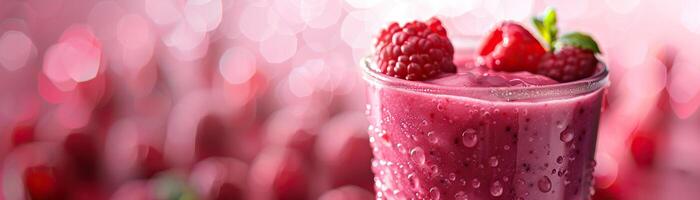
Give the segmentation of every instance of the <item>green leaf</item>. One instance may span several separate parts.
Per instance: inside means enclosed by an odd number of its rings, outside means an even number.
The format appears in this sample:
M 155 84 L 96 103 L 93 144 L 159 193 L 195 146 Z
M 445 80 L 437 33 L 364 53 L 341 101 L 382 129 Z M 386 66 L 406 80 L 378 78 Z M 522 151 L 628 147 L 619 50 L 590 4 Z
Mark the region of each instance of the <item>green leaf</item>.
M 539 33 L 542 38 L 553 52 L 554 43 L 555 43 L 557 39 L 558 29 L 556 25 L 557 21 L 556 13 L 553 8 L 547 8 L 541 16 L 533 17 L 532 21 L 534 25 L 537 29 Z
M 539 17 L 533 17 L 532 20 L 532 22 L 540 35 L 542 35 L 545 30 L 544 28 L 544 24 L 543 20 Z
M 578 32 L 574 32 L 563 35 L 556 43 L 555 46 L 558 50 L 565 46 L 573 46 L 584 49 L 592 51 L 594 53 L 601 53 L 600 49 L 594 39 L 589 35 L 584 33 Z

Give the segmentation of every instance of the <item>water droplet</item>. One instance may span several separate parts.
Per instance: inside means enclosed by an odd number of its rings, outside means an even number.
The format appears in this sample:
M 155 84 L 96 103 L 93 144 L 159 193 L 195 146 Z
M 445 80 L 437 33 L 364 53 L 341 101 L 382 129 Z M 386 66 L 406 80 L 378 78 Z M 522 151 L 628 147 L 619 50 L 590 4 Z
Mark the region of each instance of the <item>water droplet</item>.
M 398 143 L 397 144 L 396 146 L 398 150 L 401 154 L 405 154 L 407 150 L 406 149 L 402 144 Z
M 569 127 L 568 126 L 565 130 L 560 133 L 560 139 L 561 141 L 566 143 L 572 141 L 574 138 L 574 131 Z
M 427 136 L 430 142 L 434 144 L 437 144 L 438 140 L 438 138 L 434 132 L 432 131 L 431 131 L 427 133 Z
M 456 179 L 456 174 L 454 173 L 450 173 L 448 176 L 449 180 L 451 181 L 455 181 Z
M 481 183 L 480 182 L 477 178 L 474 178 L 472 181 L 472 187 L 475 188 L 479 188 Z
M 415 141 L 419 141 L 418 137 L 415 135 L 410 135 L 411 139 Z
M 438 200 L 440 199 L 440 192 L 438 188 L 436 187 L 432 187 L 429 191 L 431 198 L 431 199 Z
M 423 149 L 419 147 L 416 147 L 412 149 L 411 148 L 410 155 L 414 162 L 415 162 L 422 165 L 423 164 L 425 164 L 425 155 Z
M 501 196 L 503 192 L 503 188 L 500 182 L 501 181 L 495 181 L 491 186 L 490 191 L 491 195 L 493 195 L 495 197 Z
M 429 124 L 430 123 L 426 120 L 423 120 L 422 123 L 423 126 L 428 126 Z
M 437 176 L 439 172 L 439 169 L 437 165 L 431 165 L 430 167 L 432 174 L 432 176 Z
M 541 192 L 548 192 L 551 190 L 552 184 L 551 186 L 551 181 L 547 176 L 543 176 L 538 182 L 538 187 Z
M 378 132 L 378 137 L 379 135 L 380 139 L 384 145 L 391 146 L 390 137 L 388 133 L 384 130 L 374 130 Z
M 365 113 L 366 115 L 370 115 L 371 114 L 371 110 L 372 106 L 370 104 L 366 104 L 366 108 Z
M 443 111 L 447 110 L 446 109 L 444 104 L 442 103 L 438 103 L 437 106 L 437 110 L 442 112 Z
M 496 158 L 498 157 L 493 156 L 491 157 L 490 157 L 489 161 L 489 165 L 492 167 L 497 167 L 499 163 L 498 159 Z
M 472 129 L 466 129 L 462 134 L 462 141 L 464 146 L 469 148 L 473 147 L 477 144 L 478 140 L 476 133 L 476 130 Z
M 558 156 L 556 161 L 558 164 L 562 164 L 563 162 L 563 157 L 562 156 Z
M 576 151 L 570 151 L 568 154 L 569 160 L 573 161 L 574 160 L 575 160 L 577 155 Z
M 407 177 L 410 182 L 410 183 L 413 187 L 413 189 L 418 191 L 420 188 L 420 182 L 417 177 L 414 173 L 412 173 L 407 176 L 409 177 Z
M 504 150 L 510 150 L 510 146 L 508 145 L 504 145 L 503 149 L 504 147 Z
M 463 191 L 460 191 L 456 193 L 455 196 L 455 200 L 468 200 L 468 198 L 467 194 Z

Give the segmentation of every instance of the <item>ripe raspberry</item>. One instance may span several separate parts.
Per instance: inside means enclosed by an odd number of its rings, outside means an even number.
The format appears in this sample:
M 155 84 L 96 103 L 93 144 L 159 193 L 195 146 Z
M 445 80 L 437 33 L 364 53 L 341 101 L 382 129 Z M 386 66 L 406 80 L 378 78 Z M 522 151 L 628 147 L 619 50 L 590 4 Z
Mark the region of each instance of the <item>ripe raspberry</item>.
M 579 32 L 573 32 L 565 34 L 559 37 L 558 32 L 556 14 L 553 9 L 549 9 L 541 16 L 533 18 L 533 23 L 542 37 L 549 47 L 549 52 L 543 56 L 538 65 L 535 73 L 547 76 L 560 82 L 569 82 L 585 78 L 591 76 L 596 70 L 598 61 L 594 54 L 601 53 L 597 44 L 593 38 L 587 34 Z
M 560 82 L 568 82 L 582 79 L 591 76 L 595 71 L 598 63 L 597 59 L 592 51 L 587 50 L 571 46 L 561 48 L 553 54 L 548 52 L 542 59 L 539 65 L 536 73 L 538 74 L 547 76 Z
M 506 71 L 510 72 L 521 71 L 527 71 L 534 72 L 541 56 L 545 53 L 545 49 L 541 45 L 537 39 L 527 30 L 519 24 L 512 22 L 504 22 L 494 29 L 482 45 L 478 53 L 480 57 L 478 59 L 478 64 L 487 66 L 492 69 L 499 71 Z
M 452 73 L 456 72 L 456 67 L 453 63 L 454 48 L 448 38 L 445 30 L 440 21 L 436 18 L 432 18 L 426 22 L 416 21 L 410 22 L 400 27 L 398 23 L 393 23 L 388 27 L 382 30 L 375 44 L 375 48 L 378 69 L 374 69 L 387 75 L 408 80 L 423 80 L 431 78 L 442 73 Z

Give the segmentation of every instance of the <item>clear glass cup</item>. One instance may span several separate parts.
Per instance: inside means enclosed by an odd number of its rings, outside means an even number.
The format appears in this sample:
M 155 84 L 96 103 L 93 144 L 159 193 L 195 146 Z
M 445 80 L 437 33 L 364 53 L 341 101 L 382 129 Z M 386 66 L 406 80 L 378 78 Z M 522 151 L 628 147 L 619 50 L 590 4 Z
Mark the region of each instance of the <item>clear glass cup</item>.
M 373 71 L 374 59 L 366 57 L 363 61 L 363 76 L 367 84 L 367 113 L 370 124 L 369 132 L 374 158 L 372 162 L 377 199 L 538 199 L 558 200 L 588 199 L 591 193 L 592 172 L 595 165 L 594 157 L 598 127 L 604 91 L 608 84 L 608 70 L 602 63 L 594 76 L 579 81 L 542 86 L 520 87 L 464 87 L 444 86 L 395 78 Z M 463 62 L 472 62 L 468 58 Z

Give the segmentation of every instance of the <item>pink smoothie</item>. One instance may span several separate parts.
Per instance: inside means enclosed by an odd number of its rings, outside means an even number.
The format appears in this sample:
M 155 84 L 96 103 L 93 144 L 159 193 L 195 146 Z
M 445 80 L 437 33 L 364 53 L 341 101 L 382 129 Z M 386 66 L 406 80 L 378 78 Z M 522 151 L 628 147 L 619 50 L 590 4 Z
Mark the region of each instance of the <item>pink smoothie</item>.
M 463 64 L 457 73 L 422 82 L 412 82 L 389 77 L 365 69 L 365 78 L 368 83 L 368 114 L 370 122 L 369 132 L 374 156 L 372 164 L 377 199 L 467 199 L 474 200 L 497 199 L 569 200 L 587 199 L 590 193 L 597 130 L 606 75 L 603 68 L 595 76 L 576 83 L 561 84 L 546 77 L 523 72 L 517 73 L 495 72 Z

